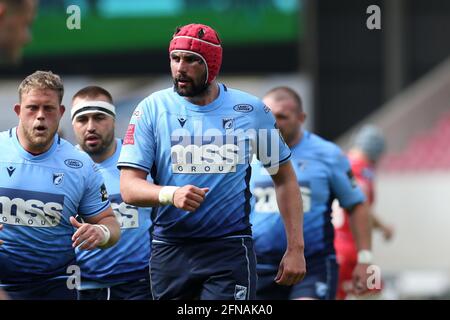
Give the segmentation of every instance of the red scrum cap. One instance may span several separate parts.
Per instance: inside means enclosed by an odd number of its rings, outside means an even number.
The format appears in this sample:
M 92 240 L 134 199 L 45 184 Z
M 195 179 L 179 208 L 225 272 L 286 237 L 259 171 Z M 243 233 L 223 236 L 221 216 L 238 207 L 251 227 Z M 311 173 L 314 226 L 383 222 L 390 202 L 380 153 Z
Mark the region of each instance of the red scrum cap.
M 169 54 L 174 51 L 189 52 L 200 56 L 206 66 L 207 78 L 206 82 L 209 83 L 215 79 L 219 72 L 222 60 L 222 49 L 220 40 L 216 31 L 210 27 L 202 24 L 189 24 L 177 29 L 170 43 L 169 50 Z

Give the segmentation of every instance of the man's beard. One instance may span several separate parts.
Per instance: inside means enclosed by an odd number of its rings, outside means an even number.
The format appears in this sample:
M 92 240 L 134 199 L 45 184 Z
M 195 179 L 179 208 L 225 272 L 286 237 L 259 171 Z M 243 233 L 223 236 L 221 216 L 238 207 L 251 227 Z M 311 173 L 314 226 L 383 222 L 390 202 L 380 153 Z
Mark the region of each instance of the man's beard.
M 99 137 L 99 141 L 100 141 L 97 145 L 93 146 L 89 146 L 86 141 L 83 141 L 82 149 L 91 156 L 99 156 L 105 153 L 111 145 L 112 144 L 114 139 L 114 135 L 109 135 L 104 139 L 101 137 Z
M 188 88 L 180 89 L 178 83 L 178 79 L 174 79 L 174 88 L 175 92 L 181 96 L 188 97 L 194 97 L 203 95 L 207 90 L 209 88 L 209 84 L 206 83 L 206 81 L 202 81 L 201 83 L 197 85 L 194 81 L 190 80 L 189 83 L 191 84 L 190 88 L 186 89 Z
M 53 141 L 57 128 L 52 131 L 51 130 L 50 128 L 47 128 L 47 131 L 45 135 L 36 136 L 33 131 L 33 129 L 29 130 L 25 130 L 23 131 L 26 138 L 30 143 L 32 146 L 34 150 L 40 150 L 44 149 L 50 145 Z
M 95 146 L 90 146 L 85 143 L 84 144 L 82 148 L 85 152 L 92 156 L 95 156 L 100 155 L 104 153 L 107 147 L 103 142 L 102 142 Z

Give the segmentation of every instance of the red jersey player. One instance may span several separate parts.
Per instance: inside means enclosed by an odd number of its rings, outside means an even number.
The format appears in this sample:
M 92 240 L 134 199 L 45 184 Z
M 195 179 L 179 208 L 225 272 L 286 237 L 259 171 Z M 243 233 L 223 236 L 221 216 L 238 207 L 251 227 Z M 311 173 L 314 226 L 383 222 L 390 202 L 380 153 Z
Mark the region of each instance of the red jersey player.
M 353 145 L 348 154 L 353 174 L 357 182 L 366 195 L 368 203 L 372 205 L 374 201 L 374 175 L 375 165 L 384 151 L 385 147 L 385 140 L 379 129 L 371 125 L 367 125 L 360 130 L 355 137 Z M 337 299 L 345 299 L 348 294 L 352 293 L 352 276 L 353 270 L 359 260 L 369 264 L 373 263 L 372 258 L 372 253 L 366 250 L 357 252 L 356 245 L 351 231 L 348 213 L 336 203 L 333 206 L 333 222 L 335 229 L 335 239 L 334 243 L 339 267 L 339 278 L 337 294 Z M 373 228 L 379 229 L 386 240 L 391 239 L 393 231 L 391 227 L 385 225 L 372 213 Z M 370 289 L 370 293 L 378 293 L 381 288 Z

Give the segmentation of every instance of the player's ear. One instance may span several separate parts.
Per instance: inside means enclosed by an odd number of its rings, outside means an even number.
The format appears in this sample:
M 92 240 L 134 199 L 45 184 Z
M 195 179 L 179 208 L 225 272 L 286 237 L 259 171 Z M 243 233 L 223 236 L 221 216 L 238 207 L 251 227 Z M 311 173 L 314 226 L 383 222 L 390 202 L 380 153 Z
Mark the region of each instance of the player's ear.
M 16 104 L 14 107 L 14 110 L 18 117 L 20 114 L 21 105 L 20 104 Z
M 305 112 L 301 111 L 303 112 L 299 112 L 298 118 L 299 120 L 302 124 L 306 121 L 307 116 Z
M 60 109 L 61 117 L 62 117 L 66 109 L 64 105 L 60 105 Z

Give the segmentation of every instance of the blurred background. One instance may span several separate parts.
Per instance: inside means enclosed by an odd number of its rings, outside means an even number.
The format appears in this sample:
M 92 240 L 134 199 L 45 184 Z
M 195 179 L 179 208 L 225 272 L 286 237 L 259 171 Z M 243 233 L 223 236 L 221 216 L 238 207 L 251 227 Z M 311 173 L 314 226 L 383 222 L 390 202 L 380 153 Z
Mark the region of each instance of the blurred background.
M 253 0 L 127 0 L 40 0 L 31 30 L 32 41 L 24 47 L 23 58 L 18 64 L 0 66 L 0 131 L 15 126 L 17 119 L 11 107 L 18 101 L 17 88 L 22 79 L 36 70 L 50 70 L 62 76 L 66 90 L 64 104 L 69 107 L 72 95 L 82 87 L 93 84 L 103 86 L 112 93 L 117 109 L 117 135 L 123 135 L 132 111 L 139 101 L 154 91 L 171 86 L 168 52 L 168 44 L 176 26 L 194 22 L 205 23 L 217 29 L 223 42 L 224 56 L 219 81 L 261 97 L 270 88 L 280 85 L 290 86 L 301 94 L 308 115 L 307 128 L 337 143 L 346 150 L 353 133 L 364 124 L 371 123 L 380 127 L 387 137 L 387 151 L 380 164 L 376 180 L 376 199 L 375 210 L 381 218 L 395 228 L 394 238 L 387 244 L 379 234 L 374 233 L 374 253 L 386 285 L 381 298 L 393 299 L 440 298 L 450 299 L 450 40 L 450 0 Z M 74 4 L 81 8 L 81 29 L 68 30 L 66 23 L 68 18 L 67 7 Z M 371 4 L 381 8 L 381 30 L 369 30 L 365 24 L 370 15 L 366 11 Z M 69 116 L 65 114 L 61 126 L 64 135 L 69 141 L 74 142 Z

